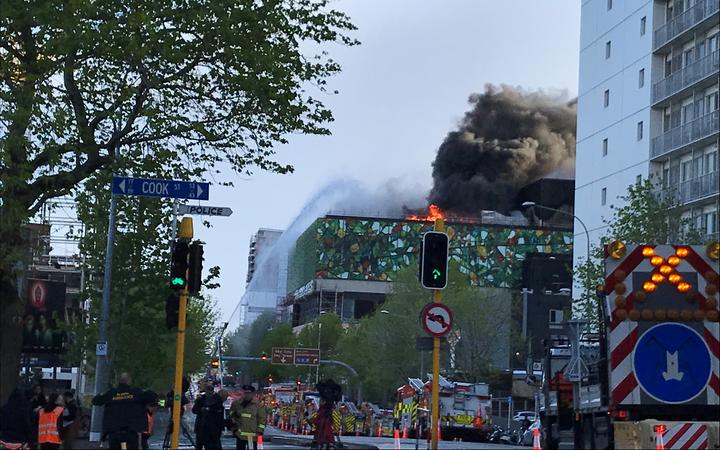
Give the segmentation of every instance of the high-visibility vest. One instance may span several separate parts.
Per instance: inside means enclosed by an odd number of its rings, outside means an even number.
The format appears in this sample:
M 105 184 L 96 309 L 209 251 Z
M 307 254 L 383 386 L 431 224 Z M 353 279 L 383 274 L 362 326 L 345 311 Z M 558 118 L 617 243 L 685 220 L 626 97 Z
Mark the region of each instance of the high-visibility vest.
M 57 406 L 53 411 L 48 412 L 43 409 L 41 409 L 39 413 L 38 432 L 38 443 L 44 443 L 61 444 L 62 442 L 60 438 L 57 423 L 63 412 L 64 408 Z

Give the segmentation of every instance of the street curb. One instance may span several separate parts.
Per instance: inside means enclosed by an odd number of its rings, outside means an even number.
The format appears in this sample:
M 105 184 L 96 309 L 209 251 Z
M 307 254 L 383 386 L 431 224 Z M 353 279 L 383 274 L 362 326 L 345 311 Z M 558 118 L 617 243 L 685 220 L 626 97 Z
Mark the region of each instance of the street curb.
M 269 435 L 268 440 L 274 443 L 289 445 L 310 447 L 312 441 L 311 439 L 289 436 Z M 359 444 L 346 442 L 342 442 L 342 447 L 337 448 L 363 450 L 378 450 L 377 446 L 366 444 Z

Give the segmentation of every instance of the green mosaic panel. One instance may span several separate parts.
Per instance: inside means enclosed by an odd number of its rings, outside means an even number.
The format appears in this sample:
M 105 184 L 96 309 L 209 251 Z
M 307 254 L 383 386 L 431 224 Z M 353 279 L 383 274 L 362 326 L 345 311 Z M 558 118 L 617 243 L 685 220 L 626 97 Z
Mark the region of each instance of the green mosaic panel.
M 291 261 L 289 288 L 291 292 L 311 279 L 307 276 L 314 272 L 314 278 L 385 281 L 392 281 L 395 273 L 408 266 L 417 266 L 418 252 L 423 233 L 432 229 L 432 224 L 425 222 L 329 217 L 319 219 L 300 237 Z M 460 270 L 468 275 L 474 285 L 507 288 L 517 287 L 521 276 L 522 262 L 526 253 L 537 252 L 566 254 L 572 252 L 572 233 L 563 231 L 465 224 L 451 224 L 446 227 L 450 240 L 450 258 L 459 264 Z

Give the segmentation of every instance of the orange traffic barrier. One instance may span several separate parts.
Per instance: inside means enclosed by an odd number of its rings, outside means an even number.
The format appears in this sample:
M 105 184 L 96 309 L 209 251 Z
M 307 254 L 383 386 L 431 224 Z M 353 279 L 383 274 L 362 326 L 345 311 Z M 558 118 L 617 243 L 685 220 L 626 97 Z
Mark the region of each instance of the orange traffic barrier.
M 540 440 L 539 433 L 539 428 L 535 427 L 533 431 L 533 450 L 541 450 Z

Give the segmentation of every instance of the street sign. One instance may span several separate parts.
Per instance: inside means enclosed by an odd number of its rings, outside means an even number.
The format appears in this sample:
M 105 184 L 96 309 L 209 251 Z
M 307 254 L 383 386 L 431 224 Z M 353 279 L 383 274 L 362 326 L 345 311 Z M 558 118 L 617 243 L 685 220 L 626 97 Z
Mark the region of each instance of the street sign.
M 286 348 L 282 347 L 278 348 L 274 347 L 271 353 L 271 364 L 285 364 L 290 365 L 294 364 L 294 348 Z
M 231 208 L 227 207 L 205 206 L 195 205 L 179 205 L 178 212 L 182 215 L 188 214 L 191 215 L 198 215 L 221 216 L 226 217 L 231 216 L 233 212 Z
M 422 328 L 430 335 L 434 337 L 440 337 L 448 334 L 452 326 L 452 314 L 450 310 L 446 305 L 439 303 L 430 303 L 425 306 L 420 315 Z
M 106 341 L 96 342 L 96 356 L 107 356 L 107 343 Z
M 633 367 L 638 383 L 649 396 L 660 402 L 675 404 L 687 402 L 701 394 L 707 388 L 712 372 L 710 351 L 705 341 L 699 333 L 686 325 L 678 323 L 661 323 L 650 328 L 640 337 L 636 345 L 633 357 Z
M 429 336 L 423 336 L 421 337 L 416 337 L 416 351 L 433 351 L 433 337 Z M 441 350 L 448 349 L 449 344 L 446 338 L 441 338 L 440 343 Z
M 179 198 L 203 200 L 209 200 L 209 183 L 180 181 L 176 180 L 148 179 L 114 176 L 112 179 L 112 194 L 117 195 L 159 197 Z
M 310 365 L 315 366 L 319 365 L 320 359 L 320 349 L 295 348 L 295 356 L 294 361 L 295 365 Z

